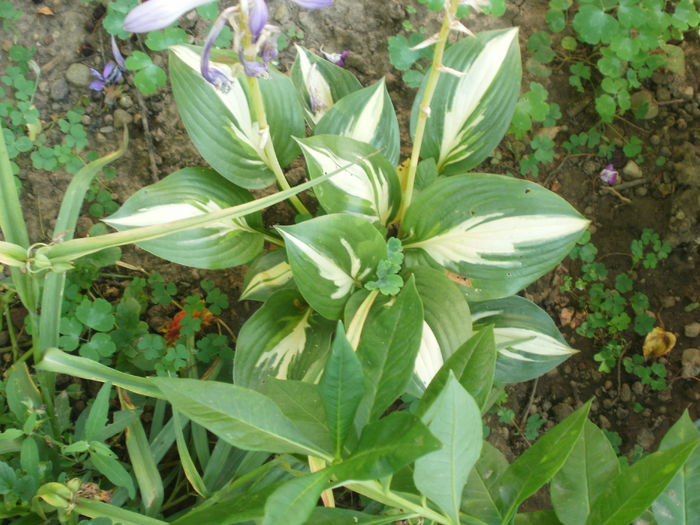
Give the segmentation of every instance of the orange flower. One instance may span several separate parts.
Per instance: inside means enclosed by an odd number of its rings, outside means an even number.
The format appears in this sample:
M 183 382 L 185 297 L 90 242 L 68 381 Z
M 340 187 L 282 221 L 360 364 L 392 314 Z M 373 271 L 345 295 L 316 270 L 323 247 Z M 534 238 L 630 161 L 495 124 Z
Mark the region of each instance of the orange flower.
M 165 324 L 163 331 L 165 334 L 166 343 L 169 347 L 174 345 L 177 340 L 179 339 L 182 327 L 181 322 L 187 313 L 186 311 L 182 310 L 176 314 L 172 320 Z M 191 314 L 193 318 L 201 319 L 200 331 L 209 326 L 214 322 L 215 316 L 202 305 L 202 310 L 195 311 Z

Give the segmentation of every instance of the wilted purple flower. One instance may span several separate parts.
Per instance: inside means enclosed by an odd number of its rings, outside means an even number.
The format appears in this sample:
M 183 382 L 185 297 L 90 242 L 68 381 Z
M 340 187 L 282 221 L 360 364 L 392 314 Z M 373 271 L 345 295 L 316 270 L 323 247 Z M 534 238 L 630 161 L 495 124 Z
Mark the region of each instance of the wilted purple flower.
M 104 67 L 101 73 L 95 69 L 90 68 L 90 72 L 94 79 L 89 85 L 89 89 L 97 91 L 101 91 L 108 85 L 114 84 L 120 80 L 122 76 L 120 69 L 111 62 L 109 62 Z
M 263 77 L 267 75 L 267 68 L 265 64 L 260 63 L 256 61 L 246 61 L 241 51 L 239 57 L 244 69 L 245 74 L 250 77 Z
M 211 84 L 225 92 L 228 90 L 231 80 L 226 74 L 219 69 L 211 65 L 210 60 L 211 49 L 216 39 L 223 28 L 227 20 L 227 15 L 231 7 L 220 14 L 210 30 L 202 52 L 200 64 L 200 70 L 203 77 Z
M 170 25 L 185 13 L 197 7 L 211 2 L 213 0 L 148 0 L 131 10 L 127 15 L 124 22 L 123 27 L 126 31 L 138 33 L 142 33 L 162 29 Z
M 607 164 L 604 169 L 600 172 L 599 177 L 603 182 L 610 185 L 614 185 L 617 182 L 619 175 L 618 171 L 615 168 L 613 164 Z
M 300 6 L 304 8 L 311 9 L 315 9 L 327 7 L 333 4 L 333 0 L 292 0 Z
M 350 53 L 350 50 L 345 50 L 340 53 L 327 53 L 322 51 L 325 58 L 329 61 L 333 63 L 338 66 L 343 67 L 345 66 L 345 60 Z

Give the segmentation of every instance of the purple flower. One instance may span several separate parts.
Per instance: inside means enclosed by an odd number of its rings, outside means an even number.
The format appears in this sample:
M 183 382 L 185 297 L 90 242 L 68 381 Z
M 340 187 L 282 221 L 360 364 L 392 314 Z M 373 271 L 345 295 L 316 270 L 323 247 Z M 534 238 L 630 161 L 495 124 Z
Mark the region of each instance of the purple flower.
M 211 2 L 213 0 L 148 0 L 131 10 L 126 17 L 123 26 L 126 31 L 138 33 L 148 32 L 165 28 L 174 22 L 181 16 L 187 12 L 197 7 Z
M 111 36 L 111 44 L 113 56 L 116 63 L 118 67 L 122 72 L 126 72 L 126 67 L 125 60 L 119 48 L 116 40 L 114 36 Z
M 293 0 L 295 3 L 304 8 L 311 9 L 315 9 L 327 7 L 333 4 L 333 0 Z
M 613 164 L 607 164 L 604 169 L 600 172 L 599 177 L 603 182 L 609 185 L 615 185 L 617 182 L 619 174 L 615 168 Z
M 242 65 L 243 65 L 245 74 L 250 77 L 263 77 L 267 75 L 267 68 L 265 64 L 260 63 L 256 61 L 246 61 L 241 51 L 239 57 Z
M 89 85 L 89 89 L 97 91 L 102 91 L 108 85 L 114 84 L 120 80 L 122 76 L 121 71 L 112 62 L 108 62 L 104 67 L 101 73 L 93 68 L 90 68 L 90 72 L 94 79 Z
M 340 53 L 329 53 L 323 52 L 324 57 L 329 61 L 338 66 L 343 67 L 345 66 L 345 60 L 350 53 L 350 50 L 345 50 Z
M 210 30 L 202 52 L 200 67 L 201 74 L 211 84 L 225 92 L 227 91 L 232 81 L 226 74 L 219 69 L 211 65 L 210 60 L 211 49 L 216 39 L 226 23 L 227 19 L 227 9 L 219 15 L 214 24 Z
M 252 0 L 253 4 L 250 9 L 249 14 L 248 22 L 250 30 L 253 36 L 253 40 L 257 41 L 268 20 L 269 14 L 268 8 L 265 0 Z

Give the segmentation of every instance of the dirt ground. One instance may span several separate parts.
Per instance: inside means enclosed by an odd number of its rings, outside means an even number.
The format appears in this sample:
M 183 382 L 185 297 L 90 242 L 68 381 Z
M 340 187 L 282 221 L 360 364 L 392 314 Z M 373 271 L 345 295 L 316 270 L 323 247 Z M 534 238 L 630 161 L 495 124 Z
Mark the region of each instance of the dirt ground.
M 560 145 L 569 134 L 586 130 L 596 121 L 593 100 L 585 100 L 567 84 L 567 70 L 555 68 L 553 76 L 541 80 L 563 112 L 555 138 L 557 157 L 542 169 L 537 181 L 558 192 L 593 222 L 593 239 L 611 271 L 624 270 L 628 260 L 629 245 L 647 226 L 653 228 L 672 244 L 671 256 L 634 285 L 649 296 L 657 324 L 679 336 L 675 350 L 662 359 L 668 366 L 670 387 L 656 393 L 625 372 L 601 374 L 592 358 L 597 345 L 563 326 L 565 337 L 580 353 L 539 380 L 511 387 L 509 404 L 519 423 L 528 413 L 538 413 L 550 427 L 591 396 L 596 396 L 591 418 L 602 427 L 622 435 L 622 452 L 630 452 L 636 445 L 647 451 L 654 450 L 663 434 L 686 408 L 694 419 L 700 417 L 700 385 L 697 378 L 681 378 L 683 350 L 700 346 L 700 337 L 687 337 L 683 327 L 700 320 L 700 310 L 685 312 L 686 305 L 700 301 L 700 276 L 696 268 L 700 253 L 700 92 L 696 92 L 700 79 L 700 41 L 696 35 L 679 44 L 687 54 L 685 75 L 660 72 L 647 86 L 663 104 L 656 119 L 614 123 L 622 134 L 635 134 L 670 160 L 664 167 L 657 167 L 651 159 L 641 167 L 640 183 L 616 195 L 604 189 L 596 176 L 604 162 L 592 156 L 569 157 Z M 128 122 L 131 140 L 128 153 L 115 165 L 119 176 L 108 184 L 115 200 L 122 202 L 136 190 L 180 168 L 204 163 L 188 140 L 168 89 L 144 98 L 131 83 L 122 84 L 121 92 L 110 102 L 66 74 L 70 69 L 99 68 L 110 59 L 109 41 L 99 22 L 105 12 L 99 2 L 84 3 L 79 0 L 12 1 L 27 14 L 17 23 L 18 31 L 1 35 L 0 44 L 17 43 L 38 49 L 34 58 L 42 72 L 34 102 L 45 121 L 60 116 L 80 101 L 87 109 L 83 121 L 90 133 L 89 149 L 104 154 L 117 148 L 119 123 Z M 348 67 L 366 85 L 384 76 L 405 131 L 414 91 L 406 87 L 388 62 L 387 38 L 400 32 L 411 0 L 337 0 L 333 8 L 308 12 L 281 0 L 270 1 L 272 18 L 284 27 L 297 27 L 305 36 L 297 41 L 310 49 L 351 50 Z M 70 177 L 67 173 L 32 170 L 31 164 L 23 164 L 22 181 L 32 240 L 47 242 L 62 193 Z M 240 292 L 242 269 L 214 273 L 168 265 L 138 249 L 125 249 L 124 260 L 134 266 L 156 271 L 181 284 L 184 291 L 202 278 L 214 280 L 230 297 L 234 306 L 227 319 L 233 327 L 239 327 L 255 305 L 234 303 Z M 544 29 L 546 1 L 510 2 L 506 15 L 497 19 L 482 16 L 468 21 L 473 30 L 519 25 L 524 57 L 528 34 Z M 562 309 L 576 307 L 572 299 L 558 291 L 562 276 L 577 269 L 568 259 L 561 266 L 525 292 L 559 321 Z M 509 137 L 479 171 L 518 173 L 517 144 Z M 490 438 L 502 449 L 518 453 L 529 444 L 512 425 L 497 425 Z M 190 14 L 182 25 L 199 35 L 204 28 Z M 641 352 L 642 339 L 636 335 L 627 354 Z M 156 326 L 167 312 L 151 311 L 150 325 Z M 282 53 L 281 69 L 291 65 L 291 53 Z M 85 216 L 79 225 L 83 234 L 94 221 Z M 165 53 L 152 53 L 155 63 L 165 66 Z M 141 39 L 131 39 L 131 50 L 145 49 Z M 54 15 L 35 14 L 40 7 L 50 7 Z M 525 74 L 523 89 L 533 80 Z M 636 402 L 644 408 L 638 412 L 631 409 Z

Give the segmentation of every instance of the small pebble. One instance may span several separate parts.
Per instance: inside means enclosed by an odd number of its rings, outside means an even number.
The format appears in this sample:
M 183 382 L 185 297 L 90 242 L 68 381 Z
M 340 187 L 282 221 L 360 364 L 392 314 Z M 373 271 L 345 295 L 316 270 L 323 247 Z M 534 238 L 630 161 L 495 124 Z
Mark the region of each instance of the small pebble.
M 66 80 L 72 85 L 80 87 L 86 87 L 92 81 L 92 76 L 88 67 L 83 64 L 75 63 L 69 66 L 65 73 Z
M 638 381 L 636 381 L 632 386 L 632 390 L 636 395 L 640 395 L 644 392 L 644 387 L 642 383 Z
M 68 96 L 69 92 L 69 87 L 67 82 L 64 78 L 60 78 L 52 84 L 50 90 L 50 99 L 58 101 L 64 100 Z
M 130 124 L 133 120 L 132 115 L 123 109 L 116 109 L 114 112 L 114 123 L 115 127 L 121 129 L 125 125 Z
M 700 322 L 692 322 L 694 323 L 687 324 L 684 328 L 684 335 L 689 338 L 694 338 L 700 335 Z
M 642 186 L 637 188 L 636 187 L 635 194 L 639 197 L 643 197 L 647 195 L 648 194 L 648 190 L 646 187 Z
M 562 421 L 571 414 L 574 410 L 572 406 L 566 403 L 559 403 L 552 408 L 552 411 L 557 421 Z
M 624 383 L 626 384 L 622 384 L 620 397 L 623 402 L 628 403 L 632 401 L 632 392 L 628 384 Z
M 649 429 L 643 428 L 637 434 L 637 442 L 640 446 L 646 450 L 649 450 L 653 445 L 655 441 L 654 435 Z
M 672 397 L 672 393 L 671 388 L 667 388 L 664 390 L 658 393 L 658 399 L 663 402 L 666 402 L 671 401 Z
M 107 134 L 107 133 L 111 133 L 114 131 L 114 127 L 110 126 L 106 126 L 99 129 L 100 133 Z
M 634 178 L 641 178 L 643 175 L 641 168 L 633 161 L 629 160 L 623 169 L 623 174 L 629 177 Z
M 608 430 L 611 428 L 611 424 L 609 420 L 606 416 L 602 415 L 600 415 L 598 419 L 601 427 L 603 429 Z
M 700 349 L 694 348 L 688 348 L 683 351 L 681 360 L 682 364 L 682 377 L 694 377 L 700 374 Z
M 671 308 L 675 306 L 676 302 L 676 300 L 674 296 L 665 296 L 661 298 L 661 302 L 664 308 Z
M 133 106 L 133 101 L 129 95 L 125 95 L 119 98 L 119 104 L 123 109 L 128 109 Z

